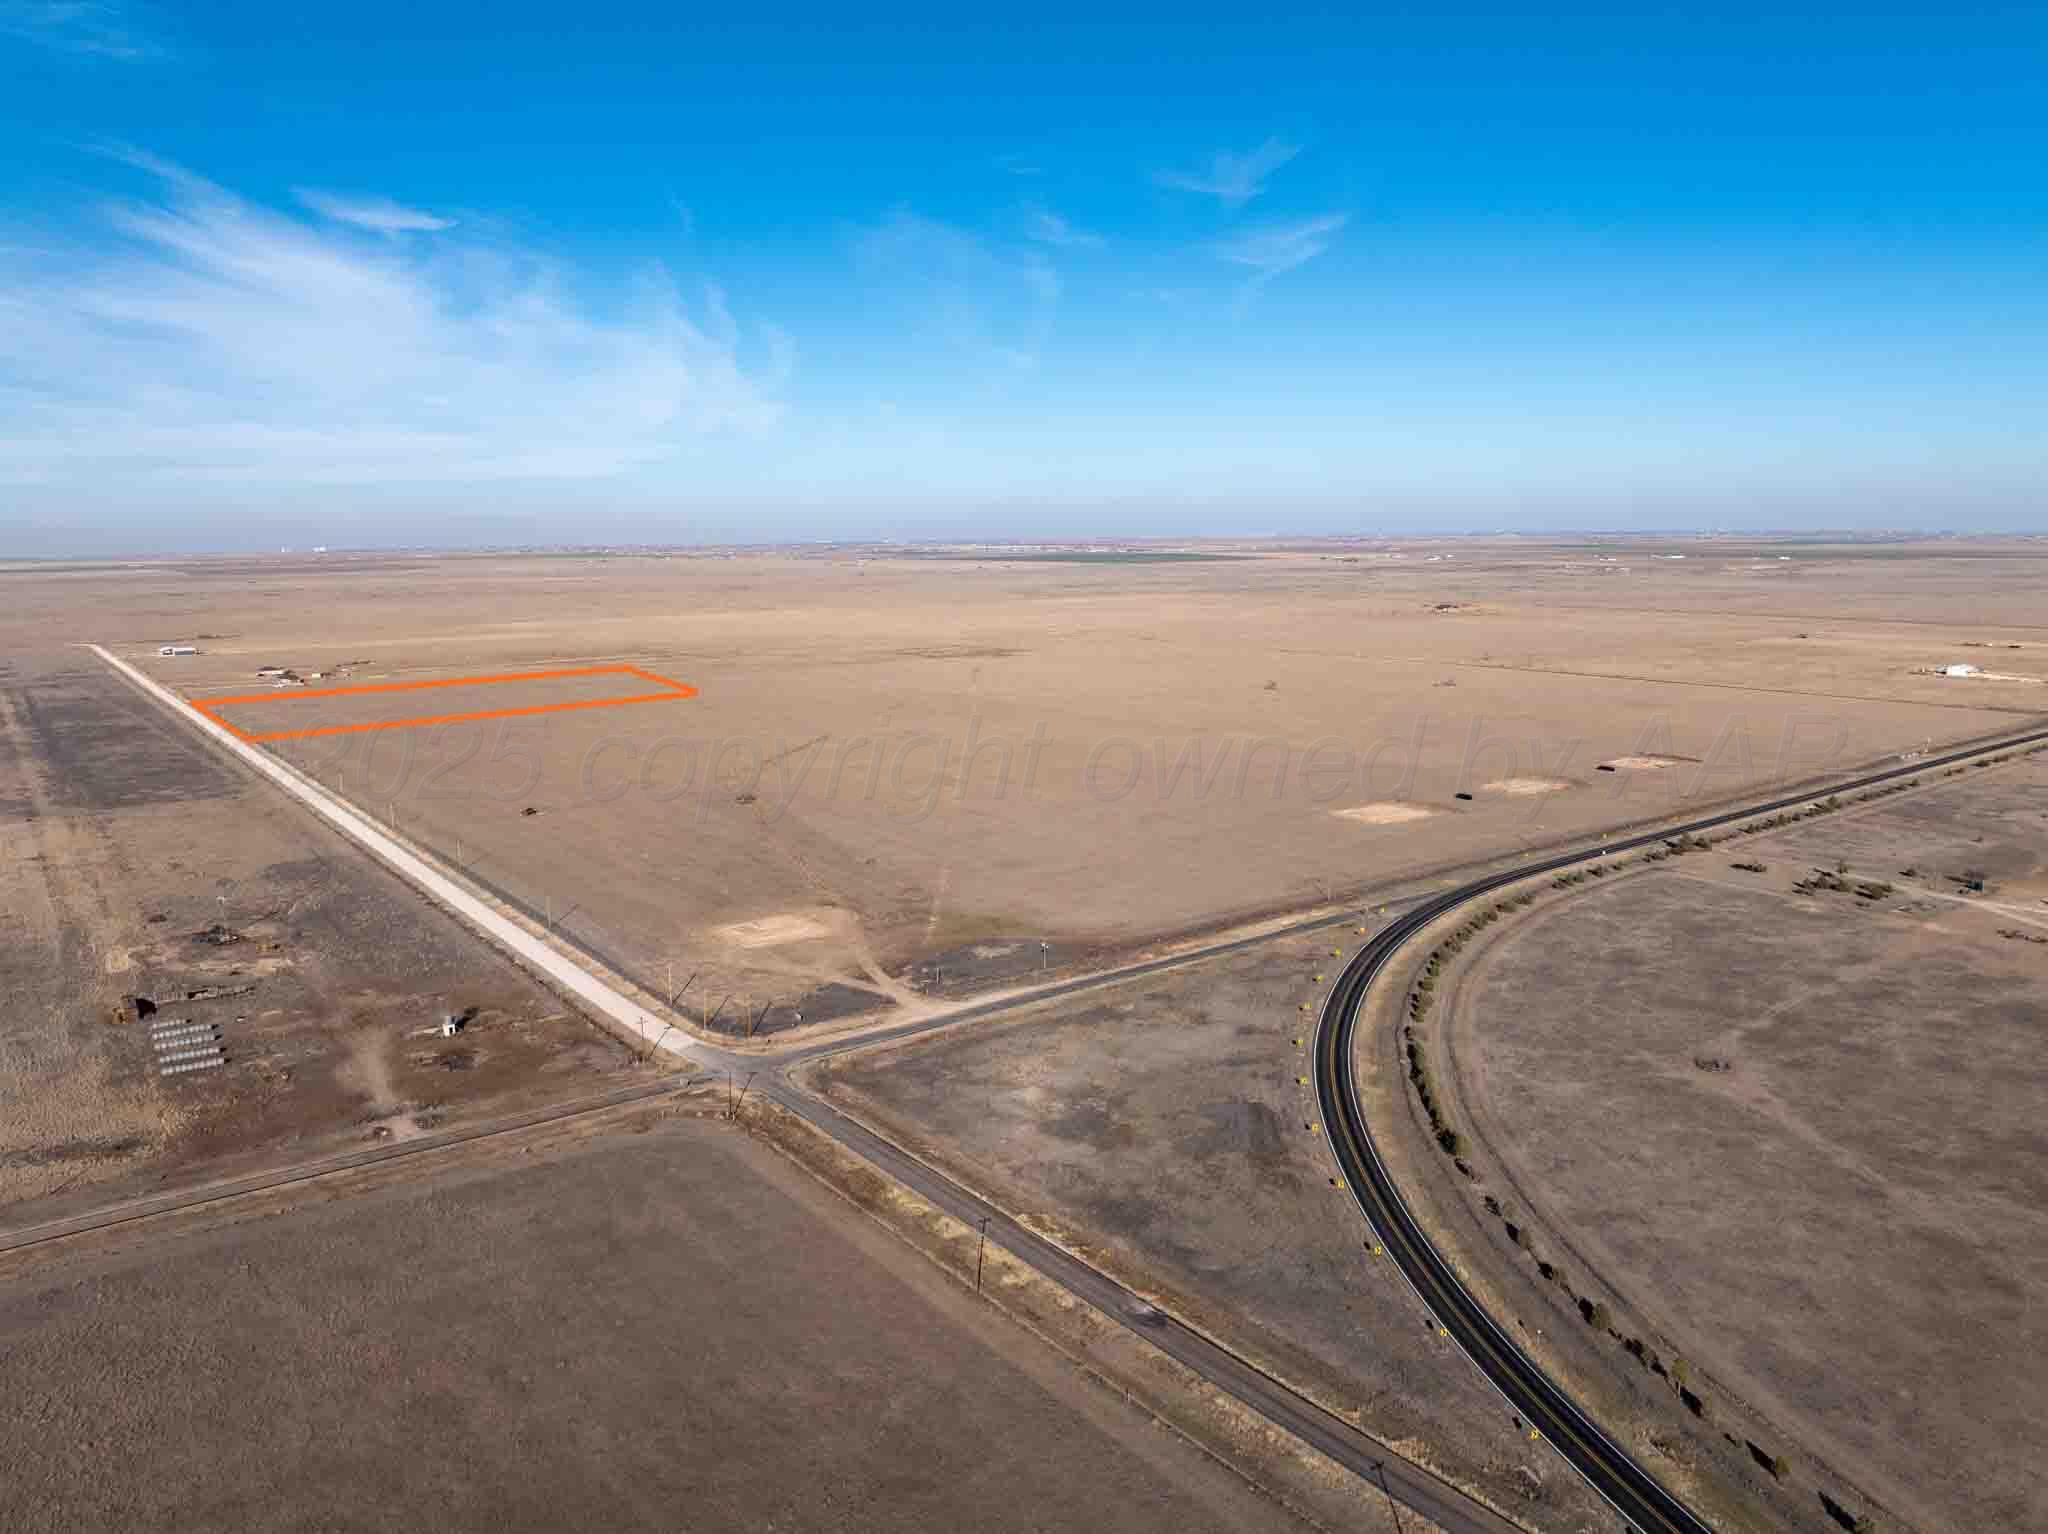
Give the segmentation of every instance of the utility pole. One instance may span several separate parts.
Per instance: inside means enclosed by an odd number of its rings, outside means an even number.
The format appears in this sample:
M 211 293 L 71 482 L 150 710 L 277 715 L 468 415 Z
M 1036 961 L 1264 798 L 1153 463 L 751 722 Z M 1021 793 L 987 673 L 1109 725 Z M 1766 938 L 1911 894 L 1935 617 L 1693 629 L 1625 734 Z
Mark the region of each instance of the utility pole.
M 1041 952 L 1041 975 L 1046 972 L 1049 962 L 1049 943 L 1041 939 L 1039 945 Z
M 986 1244 L 986 1235 L 990 1217 L 985 1215 L 980 1222 L 980 1238 L 978 1247 L 975 1284 L 976 1297 L 981 1297 Z
M 1375 1461 L 1375 1467 L 1383 1492 L 1387 1499 L 1397 1534 L 1402 1534 L 1402 1523 L 1396 1502 L 1387 1483 L 1383 1461 Z
M 674 1028 L 674 1022 L 668 1022 L 651 1043 L 642 1058 L 642 1064 L 650 1063 L 654 1055 L 665 1040 L 666 1034 Z

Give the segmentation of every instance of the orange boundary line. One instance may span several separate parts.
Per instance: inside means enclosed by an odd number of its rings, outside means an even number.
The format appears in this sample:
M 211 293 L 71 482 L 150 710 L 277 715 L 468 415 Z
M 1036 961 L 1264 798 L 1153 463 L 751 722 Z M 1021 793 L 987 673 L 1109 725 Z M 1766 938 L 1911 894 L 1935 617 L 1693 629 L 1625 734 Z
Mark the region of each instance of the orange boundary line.
M 694 687 L 628 664 L 537 672 L 362 685 L 348 687 L 239 695 L 191 700 L 189 705 L 249 744 L 381 730 L 398 729 L 516 717 L 662 701 L 679 701 L 698 696 Z M 354 695 L 402 692 L 472 685 L 491 685 L 597 675 L 630 675 L 663 687 L 664 691 L 611 698 L 417 717 L 412 719 L 257 733 L 246 732 L 216 711 L 229 706 Z

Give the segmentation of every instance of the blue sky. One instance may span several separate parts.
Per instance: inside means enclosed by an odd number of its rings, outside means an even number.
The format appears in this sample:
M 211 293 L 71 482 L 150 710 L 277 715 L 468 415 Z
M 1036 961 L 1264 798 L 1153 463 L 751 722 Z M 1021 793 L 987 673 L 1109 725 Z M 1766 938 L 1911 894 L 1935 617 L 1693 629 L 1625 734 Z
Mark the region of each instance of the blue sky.
M 1531 11 L 1032 13 L 1014 24 L 936 12 L 852 24 L 825 13 L 703 24 L 666 7 L 120 5 L 114 0 L 0 0 L 0 555 L 327 544 L 1703 527 L 2043 528 L 2048 411 L 2048 11 Z

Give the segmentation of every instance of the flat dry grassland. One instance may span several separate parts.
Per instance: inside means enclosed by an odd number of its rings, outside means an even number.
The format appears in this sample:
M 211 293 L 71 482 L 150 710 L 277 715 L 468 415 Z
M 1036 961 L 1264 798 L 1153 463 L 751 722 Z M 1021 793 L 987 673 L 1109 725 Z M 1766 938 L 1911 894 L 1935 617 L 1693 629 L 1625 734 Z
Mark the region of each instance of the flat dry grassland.
M 134 1242 L 97 1240 L 0 1261 L 0 1459 L 9 1534 L 68 1534 L 79 1529 L 369 1531 L 424 1527 L 460 1534 L 573 1529 L 988 1530 L 1091 1529 L 1117 1534 L 1194 1534 L 1306 1527 L 1184 1440 L 1160 1428 L 767 1149 L 727 1126 L 673 1119 L 550 1148 L 513 1147 L 310 1192 Z
M 1599 884 L 1515 921 L 1458 977 L 1450 1033 L 1460 1120 L 1476 1131 L 1480 1175 L 1580 1291 L 1610 1296 L 1623 1330 L 1641 1329 L 1690 1366 L 1707 1438 L 1736 1425 L 1729 1404 L 1754 1409 L 1767 1448 L 1792 1453 L 1807 1520 L 1829 1530 L 1812 1481 L 1883 1530 L 2048 1527 L 2048 1505 L 2032 1451 L 2048 1406 L 2039 1360 L 2048 1346 L 2048 1084 L 2048 756 L 2034 756 Z M 1841 868 L 1873 892 L 1794 890 L 1794 882 Z M 1494 1264 L 1529 1277 L 1530 1257 L 1492 1239 Z M 1564 1319 L 1559 1335 L 1592 1335 Z
M 2034 602 L 2048 559 L 2037 545 L 1793 549 L 1692 545 L 1684 562 L 1639 549 L 1493 544 L 1277 554 L 1215 563 L 1075 564 L 861 556 L 418 558 L 182 564 L 8 579 L 43 635 L 97 636 L 194 696 L 249 691 L 262 664 L 344 673 L 349 685 L 629 661 L 701 689 L 691 701 L 278 743 L 275 750 L 319 775 L 656 989 L 697 977 L 691 1003 L 780 1004 L 779 1025 L 821 984 L 901 996 L 914 964 L 992 939 L 1045 939 L 1066 955 L 1318 900 L 1324 892 L 1507 851 L 1908 748 L 1997 730 L 2041 705 L 2038 688 L 1916 675 L 1913 668 L 1968 655 L 2048 673 L 2048 628 Z M 264 721 L 348 722 L 364 699 L 303 699 L 265 708 Z M 746 946 L 730 934 L 781 921 L 815 935 Z M 155 643 L 198 642 L 204 655 L 160 661 Z M 1656 758 L 1669 766 L 1598 771 L 1618 758 Z
M 587 1087 L 622 1059 L 526 979 L 262 785 L 248 781 L 67 641 L 97 639 L 196 698 L 259 692 L 262 666 L 323 673 L 314 689 L 628 664 L 698 689 L 693 698 L 371 731 L 427 713 L 539 708 L 607 696 L 610 679 L 262 700 L 234 715 L 245 730 L 342 729 L 269 747 L 631 977 L 717 1021 L 783 1027 L 1316 903 L 2031 722 L 2044 705 L 2033 681 L 1943 680 L 1927 668 L 1962 659 L 2017 677 L 2048 675 L 2048 546 L 1569 545 L 1503 542 L 1253 551 L 1232 561 L 1141 563 L 940 559 L 881 553 L 286 559 L 0 569 L 0 988 L 0 1200 L 105 1198 L 112 1180 L 418 1127 L 514 1095 Z M 2003 1362 L 2038 1355 L 2023 1297 L 2039 1292 L 2038 1081 L 2010 1030 L 2039 1014 L 2028 943 L 1980 933 L 1982 912 L 1925 878 L 1883 914 L 1723 878 L 1695 887 L 1698 859 L 1612 931 L 1529 954 L 1527 1056 L 1472 1067 L 1503 1144 L 1576 1124 L 1645 1137 L 1629 1155 L 1595 1143 L 1526 1172 L 1567 1230 L 1613 1246 L 1582 1264 L 1699 1332 L 1687 1353 L 1883 1503 L 1933 1526 L 2041 1522 L 2036 1491 L 1984 1470 L 2048 1408 Z M 1529 1456 L 1491 1396 L 1420 1327 L 1391 1276 L 1361 1275 L 1363 1232 L 1319 1161 L 1298 1046 L 1332 957 L 1293 938 L 1236 963 L 850 1066 L 842 1082 L 1013 1197 L 1377 1429 L 1556 1523 L 1593 1526 L 1585 1492 Z M 1837 860 L 1977 865 L 2011 899 L 2041 894 L 2023 835 L 1979 845 L 1980 825 L 1880 833 L 1860 811 L 1808 828 Z M 234 1070 L 167 1083 L 114 1003 L 142 991 L 228 1028 Z M 1735 1026 L 1729 1072 L 1625 1070 L 1668 996 L 1673 1037 Z M 1585 1030 L 1587 976 L 1630 952 L 1643 1006 Z M 459 1329 L 469 1293 L 416 1274 L 388 1296 Z M 304 1370 L 343 1367 L 274 1295 L 254 1295 Z M 1898 1369 L 1842 1363 L 1875 1313 L 1899 1317 Z M 733 1291 L 788 1266 L 758 1254 L 708 1282 L 717 1332 Z M 1600 1215 L 1638 1194 L 1662 1199 L 1637 1249 Z M 1747 1306 L 1805 1323 L 1791 1343 L 1743 1330 Z M 1877 1461 L 1913 1434 L 1948 1471 Z M 144 1443 L 151 1422 L 108 1408 L 110 1442 Z M 537 1323 L 515 1293 L 488 1320 L 522 1334 Z M 1912 1272 L 1970 1274 L 1936 1306 Z M 474 1032 L 439 1041 L 434 1018 L 475 1007 Z M 177 1309 L 183 1279 L 120 1301 Z M 720 1232 L 769 1217 L 703 1210 Z M 809 1249 L 788 1229 L 763 1250 Z

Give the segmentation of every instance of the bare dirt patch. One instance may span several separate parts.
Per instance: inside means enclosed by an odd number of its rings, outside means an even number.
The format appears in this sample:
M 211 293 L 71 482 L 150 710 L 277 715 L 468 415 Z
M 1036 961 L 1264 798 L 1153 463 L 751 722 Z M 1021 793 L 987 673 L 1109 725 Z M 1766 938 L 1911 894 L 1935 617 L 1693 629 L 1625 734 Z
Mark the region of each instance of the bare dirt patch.
M 1523 797 L 1553 793 L 1577 786 L 1569 779 L 1532 776 L 1521 776 L 1494 780 L 1481 785 L 1482 791 L 1514 797 Z
M 1600 765 L 1604 768 L 1619 771 L 1655 771 L 1682 766 L 1698 759 L 1650 754 L 1626 754 L 1609 759 Z
M 832 924 L 801 913 L 784 913 L 736 923 L 717 929 L 717 936 L 741 949 L 770 948 L 825 938 L 832 934 Z
M 1386 826 L 1403 824 L 1431 817 L 1438 812 L 1430 807 L 1406 803 L 1378 802 L 1332 812 L 1339 818 L 1369 825 Z

